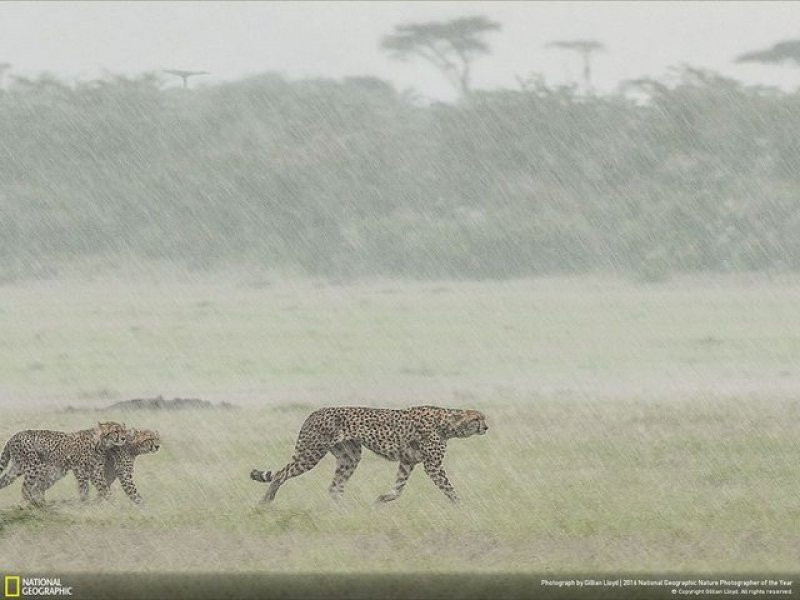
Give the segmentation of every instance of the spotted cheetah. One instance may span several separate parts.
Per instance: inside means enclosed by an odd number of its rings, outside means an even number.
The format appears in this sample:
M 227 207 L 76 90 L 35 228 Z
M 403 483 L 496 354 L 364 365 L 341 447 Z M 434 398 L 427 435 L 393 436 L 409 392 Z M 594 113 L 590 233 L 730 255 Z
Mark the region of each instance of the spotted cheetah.
M 138 455 L 157 452 L 160 447 L 160 438 L 158 432 L 144 429 L 143 430 L 131 429 L 131 439 L 123 445 L 113 447 L 107 452 L 104 470 L 105 481 L 109 487 L 118 478 L 125 493 L 132 502 L 140 505 L 143 501 L 133 481 L 134 461 Z
M 104 475 L 105 455 L 109 449 L 124 444 L 128 437 L 128 432 L 123 424 L 105 421 L 94 428 L 71 433 L 46 430 L 25 430 L 14 434 L 6 444 L 0 456 L 0 488 L 6 487 L 21 475 L 25 475 L 22 490 L 23 499 L 35 506 L 44 505 L 44 492 L 69 471 L 73 471 L 78 480 L 80 497 L 84 501 L 88 499 L 89 481 L 93 482 L 101 497 L 107 496 L 108 488 Z
M 252 480 L 271 483 L 262 502 L 272 502 L 280 486 L 288 479 L 312 469 L 329 451 L 337 460 L 336 470 L 329 491 L 333 497 L 340 497 L 345 484 L 360 462 L 362 445 L 388 460 L 400 462 L 395 484 L 390 492 L 378 497 L 378 502 L 389 502 L 399 497 L 415 465 L 421 462 L 427 474 L 452 502 L 458 502 L 458 498 L 442 466 L 448 439 L 469 437 L 474 434 L 483 435 L 488 430 L 483 413 L 473 410 L 461 410 L 427 406 L 418 406 L 400 410 L 360 407 L 330 407 L 317 410 L 307 418 L 300 429 L 292 461 L 276 472 L 254 469 L 250 475 Z

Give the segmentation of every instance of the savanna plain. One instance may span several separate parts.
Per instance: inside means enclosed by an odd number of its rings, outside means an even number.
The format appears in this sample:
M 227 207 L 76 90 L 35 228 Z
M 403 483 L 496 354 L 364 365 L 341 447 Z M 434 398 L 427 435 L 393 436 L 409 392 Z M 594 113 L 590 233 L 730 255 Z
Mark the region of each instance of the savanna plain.
M 0 289 L 0 442 L 22 429 L 82 430 L 103 419 L 160 430 L 162 450 L 137 459 L 135 479 L 146 504 L 135 508 L 116 483 L 111 501 L 80 505 L 72 474 L 47 491 L 50 504 L 44 511 L 23 507 L 19 482 L 0 491 L 0 553 L 8 569 L 59 572 L 474 572 L 661 571 L 744 572 L 797 570 L 800 559 L 800 281 L 791 277 L 694 277 L 644 285 L 613 277 L 550 278 L 495 282 L 412 282 L 386 280 L 344 284 L 228 272 L 218 275 L 64 277 L 50 281 L 6 282 Z M 252 467 L 278 469 L 290 459 L 299 426 L 311 411 L 325 405 L 409 406 L 415 403 L 478 409 L 488 415 L 488 434 L 450 442 L 444 466 L 462 501 L 453 507 L 419 468 L 399 500 L 381 506 L 373 501 L 394 482 L 396 465 L 367 452 L 338 503 L 326 493 L 335 463 L 331 455 L 309 473 L 285 483 L 272 506 L 257 505 L 267 488 L 247 477 Z M 231 403 L 234 408 L 157 411 L 107 410 L 116 401 L 160 395 Z

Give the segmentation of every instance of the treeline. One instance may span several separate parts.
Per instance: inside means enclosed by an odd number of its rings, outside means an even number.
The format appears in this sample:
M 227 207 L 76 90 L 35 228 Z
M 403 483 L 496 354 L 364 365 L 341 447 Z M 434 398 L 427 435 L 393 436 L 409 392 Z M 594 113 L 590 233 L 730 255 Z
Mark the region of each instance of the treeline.
M 800 269 L 800 95 L 746 86 L 711 73 L 684 68 L 672 82 L 641 81 L 614 95 L 590 96 L 531 82 L 517 90 L 477 91 L 458 103 L 425 105 L 375 78 L 291 81 L 272 74 L 196 89 L 164 89 L 155 74 L 68 85 L 46 76 L 33 80 L 15 79 L 0 92 L 0 274 L 7 279 L 52 272 L 73 259 L 104 257 L 120 262 L 161 258 L 204 270 L 242 264 L 340 278 L 371 276 L 499 278 L 565 272 L 617 269 L 645 279 L 659 279 L 674 271 Z

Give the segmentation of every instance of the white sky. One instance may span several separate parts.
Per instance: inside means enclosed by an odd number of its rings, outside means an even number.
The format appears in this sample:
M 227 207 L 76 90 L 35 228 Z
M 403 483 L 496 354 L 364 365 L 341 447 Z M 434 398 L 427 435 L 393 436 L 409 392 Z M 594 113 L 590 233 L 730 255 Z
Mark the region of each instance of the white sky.
M 380 38 L 401 22 L 439 20 L 480 13 L 502 23 L 502 31 L 489 37 L 494 53 L 475 63 L 474 87 L 516 86 L 514 76 L 539 72 L 552 84 L 578 79 L 582 73 L 578 59 L 543 45 L 556 39 L 593 38 L 605 43 L 609 50 L 594 61 L 594 82 L 599 90 L 611 90 L 622 80 L 644 76 L 663 76 L 669 66 L 685 63 L 711 69 L 744 81 L 793 89 L 800 85 L 800 68 L 733 64 L 734 57 L 742 52 L 765 48 L 783 39 L 800 38 L 800 2 L 329 2 L 0 2 L 0 62 L 11 62 L 16 73 L 28 75 L 48 71 L 66 78 L 95 78 L 106 70 L 131 74 L 165 67 L 212 71 L 206 83 L 267 71 L 277 71 L 289 77 L 371 75 L 391 80 L 400 90 L 413 87 L 423 96 L 446 99 L 453 95 L 446 81 L 429 65 L 391 61 L 378 47 Z

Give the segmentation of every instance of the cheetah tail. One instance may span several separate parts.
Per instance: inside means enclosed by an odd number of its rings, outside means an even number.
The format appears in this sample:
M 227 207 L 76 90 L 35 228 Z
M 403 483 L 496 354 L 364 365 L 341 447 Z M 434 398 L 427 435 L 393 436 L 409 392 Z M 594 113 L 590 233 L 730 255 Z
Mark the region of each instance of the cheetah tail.
M 264 471 L 256 469 L 253 469 L 250 474 L 250 478 L 255 481 L 262 482 L 266 483 L 272 481 L 272 475 L 271 471 Z

